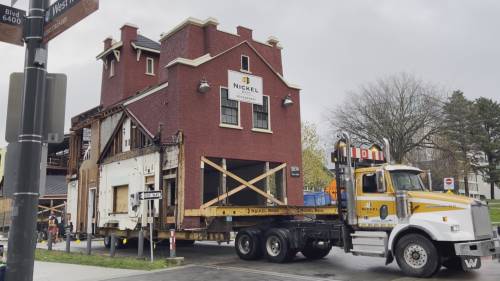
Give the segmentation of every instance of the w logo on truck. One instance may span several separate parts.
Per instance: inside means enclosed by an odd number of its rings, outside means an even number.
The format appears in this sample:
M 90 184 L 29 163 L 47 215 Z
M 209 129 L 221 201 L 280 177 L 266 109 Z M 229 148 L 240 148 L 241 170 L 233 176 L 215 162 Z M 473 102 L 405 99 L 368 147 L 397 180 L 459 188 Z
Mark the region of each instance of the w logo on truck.
M 463 269 L 477 269 L 481 267 L 481 261 L 479 257 L 462 257 L 462 265 Z

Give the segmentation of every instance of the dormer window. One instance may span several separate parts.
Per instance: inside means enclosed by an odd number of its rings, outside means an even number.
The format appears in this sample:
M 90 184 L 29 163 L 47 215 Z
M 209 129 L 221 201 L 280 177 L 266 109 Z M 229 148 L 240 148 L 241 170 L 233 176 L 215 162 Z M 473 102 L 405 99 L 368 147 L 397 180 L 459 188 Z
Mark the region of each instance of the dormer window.
M 249 57 L 244 55 L 242 55 L 241 58 L 241 70 L 244 71 L 249 72 L 250 70 L 249 61 Z
M 154 72 L 154 59 L 150 57 L 147 57 L 146 62 L 146 74 L 149 75 L 155 75 Z
M 115 74 L 115 60 L 113 59 L 111 59 L 110 63 L 109 74 L 109 78 L 113 77 Z

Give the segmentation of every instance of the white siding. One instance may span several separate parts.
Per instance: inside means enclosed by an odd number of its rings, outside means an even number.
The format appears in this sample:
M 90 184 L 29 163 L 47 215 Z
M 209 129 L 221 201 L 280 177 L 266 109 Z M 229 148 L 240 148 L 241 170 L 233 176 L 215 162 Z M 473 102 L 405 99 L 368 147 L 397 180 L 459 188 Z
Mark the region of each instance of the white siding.
M 118 223 L 119 230 L 134 229 L 141 219 L 144 224 L 146 219 L 143 215 L 147 214 L 147 205 L 144 200 L 135 212 L 129 202 L 128 214 L 113 214 L 113 187 L 123 185 L 128 185 L 129 199 L 130 203 L 130 195 L 145 190 L 145 183 L 146 177 L 154 175 L 155 181 L 154 180 L 155 190 L 159 190 L 159 183 L 160 157 L 158 152 L 153 153 L 125 160 L 102 165 L 101 167 L 99 193 L 99 203 L 98 207 L 99 213 L 99 227 L 103 227 L 108 223 Z M 155 205 L 156 215 L 158 215 L 158 210 L 159 206 L 157 202 Z
M 74 232 L 76 230 L 77 222 L 78 198 L 78 182 L 76 179 L 75 181 L 71 181 L 68 183 L 67 200 L 67 211 L 69 215 L 70 213 L 70 219 L 69 221 L 73 223 L 73 230 Z

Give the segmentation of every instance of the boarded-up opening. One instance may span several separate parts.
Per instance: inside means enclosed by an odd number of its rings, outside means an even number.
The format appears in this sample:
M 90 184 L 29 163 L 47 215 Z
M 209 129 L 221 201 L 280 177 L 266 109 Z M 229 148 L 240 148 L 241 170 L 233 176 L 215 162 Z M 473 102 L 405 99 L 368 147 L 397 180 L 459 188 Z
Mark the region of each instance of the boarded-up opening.
M 215 198 L 240 186 L 242 184 L 235 179 L 222 173 L 209 165 L 204 165 L 203 172 L 203 203 L 206 203 Z M 268 163 L 261 161 L 242 160 L 215 158 L 207 158 L 211 161 L 221 167 L 225 167 L 229 171 L 247 182 L 265 173 L 270 169 L 278 167 L 281 163 Z M 229 197 L 216 203 L 216 205 L 236 205 L 240 206 L 249 205 L 257 205 L 264 206 L 270 204 L 266 198 L 249 188 L 246 188 Z M 282 191 L 283 181 L 282 172 L 279 171 L 252 184 L 259 189 L 273 196 L 278 200 L 282 199 L 283 195 Z
M 113 213 L 128 213 L 128 185 L 124 185 L 122 186 L 118 186 L 114 187 L 113 192 Z

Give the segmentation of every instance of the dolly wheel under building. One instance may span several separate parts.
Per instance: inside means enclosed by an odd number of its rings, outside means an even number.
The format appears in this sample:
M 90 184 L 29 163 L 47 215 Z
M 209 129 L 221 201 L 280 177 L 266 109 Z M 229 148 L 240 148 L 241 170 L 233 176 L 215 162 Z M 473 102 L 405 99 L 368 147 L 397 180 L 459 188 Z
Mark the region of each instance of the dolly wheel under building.
M 428 278 L 435 274 L 440 269 L 440 257 L 435 246 L 429 239 L 422 235 L 418 234 L 408 234 L 399 239 L 396 246 L 395 253 L 396 260 L 400 268 L 406 275 L 423 278 Z
M 288 230 L 281 228 L 273 228 L 266 232 L 265 239 L 264 250 L 267 258 L 270 262 L 281 263 L 290 261 L 296 254 L 298 252 L 290 247 L 290 235 Z
M 111 237 L 112 236 L 109 235 L 105 236 L 103 240 L 104 240 L 104 244 L 105 248 L 109 249 L 111 246 Z M 123 241 L 122 239 L 117 237 L 115 240 L 115 248 L 117 249 L 123 246 Z
M 301 253 L 308 259 L 314 260 L 323 258 L 328 255 L 332 247 L 331 243 L 326 243 L 322 245 L 317 242 L 313 241 L 309 241 L 305 247 L 305 248 L 301 250 Z
M 235 246 L 236 252 L 239 257 L 244 260 L 255 260 L 261 258 L 262 256 L 261 234 L 259 230 L 255 229 L 243 229 L 238 232 L 235 241 Z

